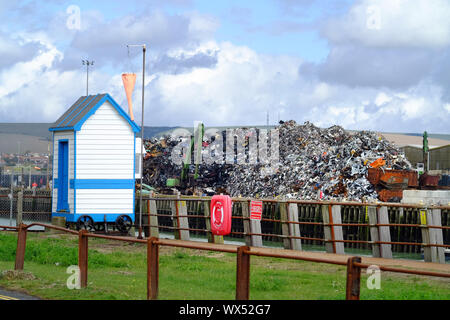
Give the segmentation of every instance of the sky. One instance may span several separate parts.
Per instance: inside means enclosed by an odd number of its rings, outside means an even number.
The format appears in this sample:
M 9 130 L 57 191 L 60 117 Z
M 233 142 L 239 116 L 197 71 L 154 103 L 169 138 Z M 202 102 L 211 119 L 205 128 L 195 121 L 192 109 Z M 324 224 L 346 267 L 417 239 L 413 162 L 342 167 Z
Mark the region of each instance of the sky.
M 191 0 L 65 1 L 61 0 L 31 1 L 0 0 L 0 122 L 53 122 L 81 96 L 86 94 L 86 66 L 82 66 L 82 58 L 95 62 L 89 69 L 89 94 L 108 93 L 126 110 L 127 104 L 121 78 L 122 73 L 133 72 L 138 75 L 133 97 L 135 119 L 140 125 L 142 97 L 142 50 L 138 47 L 127 48 L 127 44 L 146 44 L 145 126 L 192 126 L 195 121 L 203 121 L 206 126 L 250 125 L 265 125 L 269 114 L 269 124 L 292 119 L 300 123 L 308 121 L 320 127 L 339 125 L 346 129 L 391 132 L 411 132 L 450 133 L 450 0 L 231 0 L 225 1 Z

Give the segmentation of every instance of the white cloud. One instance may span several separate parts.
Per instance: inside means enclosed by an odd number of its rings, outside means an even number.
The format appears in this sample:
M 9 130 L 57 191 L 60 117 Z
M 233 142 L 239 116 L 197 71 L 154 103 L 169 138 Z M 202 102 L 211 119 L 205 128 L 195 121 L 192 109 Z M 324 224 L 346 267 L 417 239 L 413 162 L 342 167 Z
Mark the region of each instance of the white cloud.
M 401 107 L 404 118 L 408 120 L 409 119 L 416 119 L 424 115 L 427 111 L 428 107 L 426 101 L 424 97 L 419 97 L 421 98 L 414 98 L 406 100 L 405 102 L 401 104 Z
M 217 64 L 210 68 L 197 68 L 182 74 L 160 74 L 148 91 L 165 111 L 157 114 L 159 121 L 165 122 L 183 121 L 189 125 L 190 119 L 201 119 L 207 123 L 215 125 L 239 123 L 256 124 L 265 122 L 266 111 L 279 106 L 286 98 L 291 103 L 297 96 L 296 91 L 290 91 L 290 86 L 298 80 L 297 70 L 300 63 L 300 59 L 285 57 L 275 57 L 260 55 L 245 46 L 236 46 L 227 42 L 219 44 L 215 44 L 217 53 Z M 213 44 L 208 42 L 207 47 L 212 48 Z M 152 118 L 148 117 L 151 123 Z
M 386 93 L 382 92 L 380 92 L 376 97 L 374 102 L 376 106 L 380 107 L 380 106 L 390 102 L 391 100 L 392 102 L 392 98 L 387 95 Z
M 84 28 L 77 33 L 51 31 L 18 35 L 27 43 L 40 43 L 39 51 L 35 55 L 22 58 L 7 68 L 0 69 L 0 117 L 9 121 L 52 122 L 70 106 L 77 98 L 85 93 L 85 69 L 80 65 L 81 53 L 86 53 L 97 62 L 90 74 L 90 93 L 109 92 L 126 110 L 126 101 L 120 75 L 123 71 L 123 59 L 126 55 L 123 39 L 133 42 L 149 41 L 148 57 L 149 67 L 146 80 L 146 125 L 191 125 L 194 120 L 202 120 L 208 126 L 265 124 L 268 110 L 273 124 L 279 112 L 282 120 L 310 121 L 321 126 L 341 125 L 348 129 L 365 129 L 385 131 L 428 131 L 449 133 L 450 104 L 443 100 L 443 87 L 426 80 L 433 65 L 421 62 L 430 60 L 427 49 L 447 43 L 446 33 L 439 29 L 449 23 L 441 20 L 441 13 L 436 6 L 446 13 L 445 3 L 439 0 L 433 1 L 434 19 L 440 23 L 431 26 L 433 31 L 416 29 L 414 21 L 422 25 L 427 18 L 415 17 L 416 10 L 422 10 L 423 0 L 417 0 L 418 8 L 408 8 L 401 17 L 397 17 L 408 2 L 380 0 L 378 6 L 388 11 L 379 30 L 355 30 L 356 26 L 365 22 L 357 17 L 358 10 L 365 16 L 364 5 L 374 4 L 370 1 L 360 0 L 344 18 L 329 22 L 334 29 L 326 29 L 330 42 L 331 52 L 328 63 L 320 64 L 321 72 L 304 72 L 305 62 L 299 57 L 262 54 L 243 45 L 214 41 L 214 34 L 220 23 L 214 18 L 194 12 L 172 15 L 155 10 L 143 19 L 131 16 L 108 20 L 92 12 L 85 21 Z M 139 75 L 134 94 L 135 117 L 140 123 L 141 84 Z M 411 56 L 407 55 L 412 45 L 411 33 L 418 35 L 415 44 L 427 47 Z M 407 46 L 400 50 L 387 50 L 380 54 L 380 46 Z M 53 21 L 53 26 L 64 23 L 62 15 Z M 61 37 L 64 46 L 68 47 L 65 52 L 61 47 Z M 397 23 L 406 23 L 395 30 Z
M 185 15 L 189 18 L 189 33 L 192 38 L 196 38 L 198 40 L 203 41 L 206 39 L 212 39 L 213 33 L 220 27 L 220 23 L 217 19 L 212 16 L 201 14 L 195 11 Z
M 366 46 L 389 47 L 405 46 L 410 47 L 442 47 L 450 44 L 450 2 L 445 0 L 358 0 L 344 16 L 326 22 L 322 33 L 332 42 L 337 43 L 356 42 Z
M 282 120 L 294 119 L 299 122 L 309 121 L 325 127 L 337 124 L 349 129 L 361 129 L 395 131 L 412 131 L 411 126 L 425 129 L 431 124 L 436 132 L 448 132 L 446 121 L 450 120 L 442 105 L 440 88 L 425 82 L 413 87 L 402 90 L 381 90 L 374 88 L 352 88 L 337 84 L 332 84 L 303 76 L 296 71 L 303 62 L 298 58 L 262 55 L 244 46 L 237 46 L 230 43 L 221 43 L 209 42 L 206 47 L 217 51 L 217 65 L 206 68 L 194 68 L 188 72 L 177 74 L 157 74 L 147 89 L 149 111 L 146 118 L 147 123 L 153 125 L 160 123 L 175 125 L 190 125 L 193 120 L 201 119 L 207 125 L 253 125 L 264 124 L 266 120 L 266 112 L 269 111 L 273 124 L 279 112 Z
M 9 68 L 2 69 L 0 73 L 0 97 L 10 94 L 38 79 L 47 69 L 51 67 L 55 60 L 60 60 L 63 55 L 54 45 L 47 41 L 45 35 L 39 33 L 35 34 L 23 34 L 22 37 L 25 42 L 39 41 L 44 46 L 45 50 L 41 50 L 35 57 L 28 61 L 23 62 L 19 62 Z

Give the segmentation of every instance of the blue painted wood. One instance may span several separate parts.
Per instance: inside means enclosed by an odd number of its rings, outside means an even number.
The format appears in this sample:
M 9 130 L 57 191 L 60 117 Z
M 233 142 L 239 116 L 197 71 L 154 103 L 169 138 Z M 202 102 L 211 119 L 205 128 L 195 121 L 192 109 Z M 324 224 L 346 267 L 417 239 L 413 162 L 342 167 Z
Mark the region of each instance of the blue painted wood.
M 69 165 L 68 144 L 68 140 L 59 140 L 58 165 L 58 199 L 57 210 L 60 211 L 64 210 L 69 211 L 68 195 L 69 187 Z

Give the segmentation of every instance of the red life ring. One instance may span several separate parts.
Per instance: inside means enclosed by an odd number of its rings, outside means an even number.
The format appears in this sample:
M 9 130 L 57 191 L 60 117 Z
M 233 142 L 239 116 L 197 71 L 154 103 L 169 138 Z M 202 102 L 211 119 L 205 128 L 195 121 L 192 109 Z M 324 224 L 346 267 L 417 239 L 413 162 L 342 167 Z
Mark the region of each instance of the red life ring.
M 219 201 L 217 201 L 213 209 L 214 224 L 216 227 L 217 228 L 221 228 L 223 224 L 224 218 L 224 212 L 222 203 Z
M 211 214 L 211 230 L 214 235 L 228 235 L 231 231 L 231 226 L 232 204 L 231 197 L 222 195 L 216 195 L 212 197 L 210 210 Z

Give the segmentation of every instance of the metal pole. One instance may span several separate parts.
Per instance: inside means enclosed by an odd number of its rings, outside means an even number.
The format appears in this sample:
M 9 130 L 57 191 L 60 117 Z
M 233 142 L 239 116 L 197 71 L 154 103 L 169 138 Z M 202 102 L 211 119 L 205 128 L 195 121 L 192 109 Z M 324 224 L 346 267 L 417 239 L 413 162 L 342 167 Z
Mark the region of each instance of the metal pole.
M 89 70 L 89 66 L 94 64 L 94 61 L 84 60 L 82 60 L 82 64 L 85 65 L 86 65 L 87 69 L 86 87 L 86 96 L 88 96 L 88 86 Z
M 89 61 L 86 63 L 87 67 L 87 81 L 86 92 L 86 96 L 88 96 L 88 81 L 89 67 Z
M 154 237 L 152 237 L 147 240 L 147 300 L 156 300 L 158 296 L 159 269 L 159 244 L 157 243 L 158 239 Z
M 139 228 L 139 234 L 138 238 L 141 239 L 142 237 L 142 197 L 143 171 L 143 161 L 144 139 L 144 103 L 145 81 L 145 62 L 146 46 L 144 43 L 143 48 L 143 62 L 142 85 L 142 105 L 141 128 L 141 138 L 140 167 L 141 165 L 140 172 L 141 173 L 140 180 L 140 210 L 139 215 L 140 213 Z
M 23 270 L 24 264 L 25 252 L 26 248 L 27 228 L 25 225 L 21 224 L 17 226 L 19 226 L 18 235 L 17 246 L 16 251 L 15 270 Z
M 237 254 L 236 282 L 236 300 L 249 300 L 250 280 L 250 255 L 246 253 L 251 249 L 247 246 L 238 247 Z
M 144 149 L 144 103 L 145 81 L 145 64 L 146 44 L 130 44 L 132 45 L 127 45 L 128 49 L 130 47 L 141 46 L 143 49 L 143 60 L 142 83 L 142 105 L 141 128 L 141 149 L 140 153 L 141 157 L 140 162 L 140 171 L 141 175 L 140 180 L 140 189 L 139 222 L 139 226 L 138 239 L 142 239 L 142 194 L 143 172 L 143 154 L 142 150 Z
M 12 222 L 13 206 L 13 176 L 14 170 L 13 168 L 11 172 L 10 189 L 10 226 L 12 226 Z
M 47 174 L 46 181 L 46 189 L 49 189 L 49 167 L 50 151 L 50 141 L 48 144 L 48 148 L 47 165 L 47 169 L 46 176 Z
M 361 257 L 350 257 L 347 262 L 347 270 L 346 293 L 346 300 L 360 300 L 360 288 L 361 268 L 353 264 L 357 263 L 361 263 Z
M 87 230 L 80 230 L 79 233 L 79 240 L 78 245 L 79 243 L 78 254 L 78 264 L 80 271 L 80 280 L 81 288 L 86 288 L 87 286 L 87 282 L 88 274 L 87 276 L 88 268 L 88 237 L 85 235 L 88 233 Z

